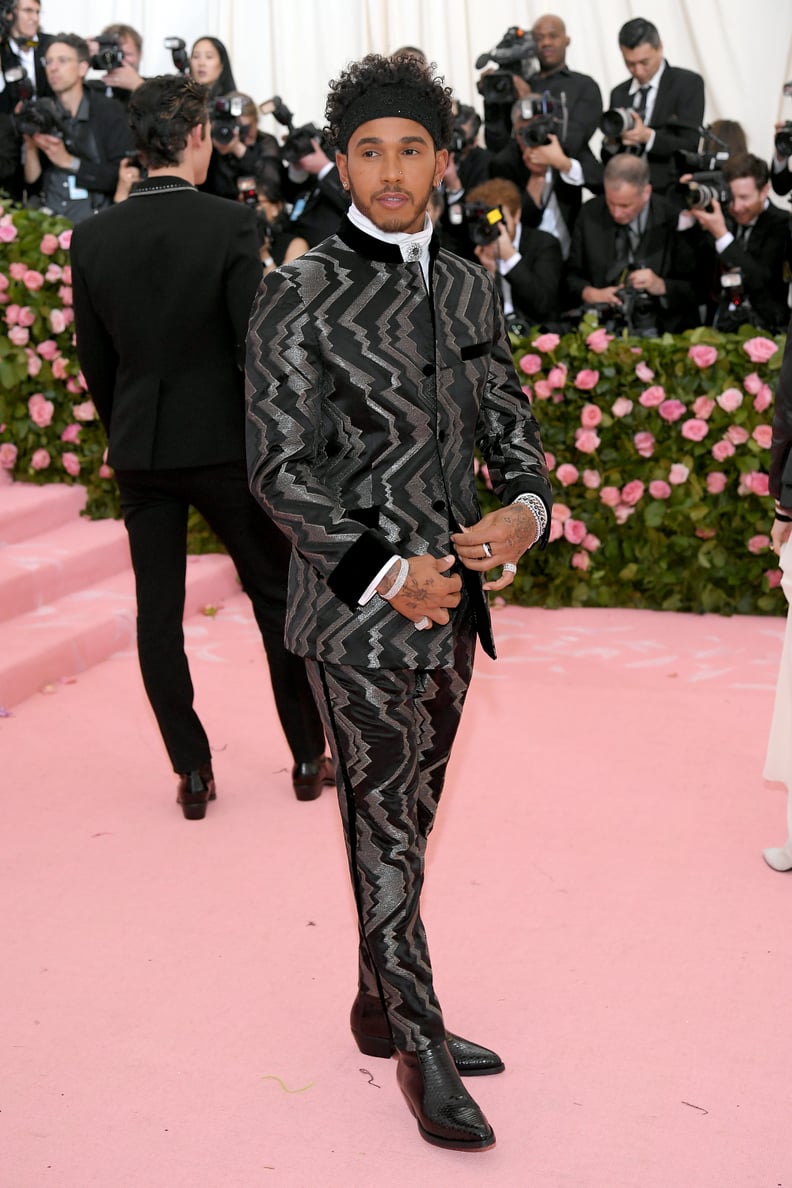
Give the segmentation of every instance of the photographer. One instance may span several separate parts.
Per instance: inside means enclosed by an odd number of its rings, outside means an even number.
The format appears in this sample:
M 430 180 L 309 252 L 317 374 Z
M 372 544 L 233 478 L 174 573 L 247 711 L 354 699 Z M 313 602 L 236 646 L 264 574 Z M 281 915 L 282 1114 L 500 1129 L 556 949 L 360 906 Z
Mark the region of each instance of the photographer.
M 664 198 L 653 193 L 646 159 L 622 153 L 609 160 L 604 173 L 604 194 L 585 203 L 574 230 L 567 271 L 567 292 L 572 305 L 601 306 L 605 319 L 647 336 L 678 332 L 697 325 L 697 308 L 693 282 L 696 268 L 695 231 L 677 231 L 678 214 Z
M 117 185 L 119 164 L 124 157 L 129 137 L 123 108 L 113 100 L 86 90 L 83 81 L 87 72 L 90 57 L 88 43 L 76 35 L 62 33 L 55 36 L 48 47 L 45 62 L 48 81 L 56 97 L 53 107 L 46 110 L 45 130 L 25 135 L 24 175 L 29 187 L 35 187 L 44 206 L 76 223 L 112 202 Z M 40 107 L 33 115 L 41 116 Z
M 599 125 L 602 115 L 602 99 L 600 89 L 594 79 L 584 74 L 570 70 L 566 63 L 566 52 L 571 42 L 563 20 L 558 16 L 549 14 L 538 17 L 531 30 L 536 46 L 536 55 L 541 68 L 529 80 L 529 90 L 538 93 L 547 92 L 566 113 L 565 131 L 561 139 L 562 148 L 573 158 L 580 157 Z
M 656 194 L 666 194 L 679 178 L 673 164 L 674 154 L 680 150 L 696 152 L 699 141 L 699 129 L 703 120 L 705 99 L 703 79 L 696 72 L 668 65 L 658 31 L 652 23 L 637 17 L 623 25 L 619 32 L 619 45 L 624 62 L 633 78 L 612 89 L 608 111 L 603 115 L 602 126 L 605 137 L 602 148 L 602 161 L 607 162 L 615 153 L 630 152 L 646 157 L 649 164 L 651 185 Z
M 223 43 L 215 37 L 206 36 L 200 38 L 193 44 L 189 61 L 189 72 L 194 79 L 209 88 L 209 102 L 222 95 L 237 91 L 228 51 Z
M 771 180 L 773 190 L 780 195 L 785 195 L 792 191 L 792 122 L 781 123 L 775 125 L 775 148 L 772 161 Z
M 288 180 L 286 194 L 293 204 L 290 217 L 292 241 L 286 251 L 286 261 L 290 261 L 336 232 L 349 207 L 349 198 L 342 186 L 335 163 L 329 159 L 318 136 L 310 138 L 311 150 L 289 164 Z
M 728 159 L 721 173 L 731 198 L 725 209 L 715 197 L 706 209 L 693 208 L 689 213 L 709 236 L 703 257 L 701 270 L 714 277 L 708 314 L 720 330 L 733 330 L 745 322 L 775 333 L 784 330 L 789 320 L 787 267 L 790 255 L 789 216 L 769 201 L 770 175 L 766 162 L 750 153 Z
M 507 147 L 493 157 L 490 166 L 492 176 L 512 181 L 523 193 L 523 225 L 549 232 L 559 240 L 563 258 L 567 257 L 573 228 L 582 204 L 584 185 L 596 191 L 601 188 L 602 168 L 586 145 L 582 150 L 579 159 L 571 157 L 563 148 L 559 137 L 563 130 L 563 120 L 554 110 L 554 101 L 530 92 L 526 97 L 517 101 L 512 110 L 513 135 Z
M 38 0 L 17 0 L 7 35 L 0 40 L 0 112 L 12 113 L 20 98 L 18 83 L 7 81 L 6 75 L 24 69 L 29 90 L 27 98 L 35 95 L 52 97 L 44 66 L 44 56 L 52 37 L 39 31 L 41 7 Z
M 274 138 L 258 131 L 258 110 L 251 96 L 233 90 L 229 94 L 218 97 L 210 108 L 210 124 L 212 143 L 212 153 L 206 180 L 199 188 L 205 192 L 236 201 L 239 194 L 239 179 L 253 177 L 262 158 L 274 151 L 277 157 L 279 150 Z
M 503 179 L 492 179 L 466 193 L 467 231 L 473 255 L 494 278 L 502 301 L 507 327 L 515 333 L 526 333 L 530 327 L 556 321 L 559 315 L 559 297 L 563 265 L 558 240 L 545 232 L 521 226 L 521 195 L 515 184 Z
M 139 72 L 143 49 L 142 37 L 133 27 L 123 24 L 111 24 L 103 29 L 98 39 L 89 39 L 92 63 L 97 68 L 101 68 L 93 59 L 105 56 L 111 59 L 117 58 L 122 60 L 106 72 L 100 80 L 92 80 L 88 85 L 93 88 L 101 88 L 107 96 L 126 104 L 133 93 L 144 81 Z

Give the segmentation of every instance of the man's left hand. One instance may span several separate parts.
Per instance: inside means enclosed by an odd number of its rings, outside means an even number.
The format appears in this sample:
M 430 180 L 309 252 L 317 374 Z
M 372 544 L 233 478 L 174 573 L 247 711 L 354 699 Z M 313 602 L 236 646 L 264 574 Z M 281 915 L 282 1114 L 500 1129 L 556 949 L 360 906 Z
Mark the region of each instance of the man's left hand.
M 528 149 L 529 164 L 548 166 L 556 169 L 561 173 L 567 173 L 572 168 L 572 161 L 561 146 L 557 136 L 553 133 L 548 133 L 548 143 Z
M 628 283 L 634 288 L 641 291 L 645 291 L 654 296 L 663 296 L 666 292 L 666 288 L 665 281 L 655 273 L 652 269 L 644 267 L 631 272 L 628 277 Z
M 693 208 L 690 212 L 699 224 L 712 235 L 715 240 L 721 238 L 728 230 L 721 206 L 717 199 L 712 199 L 711 210 L 698 208 Z
M 635 147 L 646 144 L 652 136 L 653 129 L 647 126 L 641 117 L 637 112 L 633 111 L 634 127 L 621 133 L 621 144 Z
M 33 138 L 35 144 L 47 157 L 54 166 L 64 169 L 68 169 L 72 160 L 73 155 L 67 148 L 62 139 L 52 135 L 40 133 L 36 133 Z
M 509 563 L 515 565 L 523 554 L 537 540 L 539 527 L 536 518 L 530 508 L 523 504 L 512 504 L 484 515 L 479 522 L 469 527 L 463 527 L 462 532 L 451 536 L 452 541 L 460 560 L 468 569 L 482 573 Z M 484 589 L 497 591 L 505 588 L 514 581 L 514 573 L 506 569 L 497 580 L 485 582 Z

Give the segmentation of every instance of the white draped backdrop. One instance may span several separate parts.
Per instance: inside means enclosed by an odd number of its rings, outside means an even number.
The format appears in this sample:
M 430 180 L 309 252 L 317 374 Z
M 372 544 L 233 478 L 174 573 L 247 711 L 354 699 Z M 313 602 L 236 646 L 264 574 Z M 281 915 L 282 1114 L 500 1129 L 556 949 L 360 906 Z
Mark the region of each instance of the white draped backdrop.
M 669 62 L 701 72 L 706 84 L 706 121 L 723 118 L 740 120 L 748 135 L 750 149 L 767 159 L 772 152 L 774 122 L 792 118 L 792 99 L 782 97 L 782 85 L 792 78 L 792 3 L 788 0 L 564 0 L 549 5 L 502 0 L 156 0 L 43 0 L 42 27 L 48 32 L 71 31 L 93 36 L 106 24 L 120 20 L 137 28 L 144 37 L 143 74 L 172 72 L 170 54 L 161 47 L 165 36 L 181 36 L 189 47 L 198 36 L 212 34 L 228 46 L 238 87 L 260 101 L 279 93 L 299 122 L 322 123 L 326 83 L 347 61 L 371 51 L 387 53 L 406 43 L 419 46 L 434 61 L 459 99 L 481 108 L 476 89 L 475 57 L 495 45 L 512 24 L 529 28 L 538 15 L 550 11 L 563 17 L 573 41 L 568 52 L 568 65 L 596 78 L 607 106 L 610 88 L 627 76 L 617 45 L 617 31 L 626 20 L 639 15 L 652 20 L 659 28 Z M 266 116 L 261 127 L 280 136 L 283 130 Z

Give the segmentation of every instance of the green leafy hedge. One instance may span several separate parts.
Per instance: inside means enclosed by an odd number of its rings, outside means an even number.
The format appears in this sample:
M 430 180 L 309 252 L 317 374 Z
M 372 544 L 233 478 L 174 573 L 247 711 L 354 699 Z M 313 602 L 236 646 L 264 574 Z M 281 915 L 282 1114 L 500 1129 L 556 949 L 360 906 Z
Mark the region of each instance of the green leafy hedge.
M 549 606 L 622 606 L 672 610 L 782 614 L 786 607 L 769 538 L 773 510 L 766 488 L 773 392 L 784 341 L 747 327 L 736 335 L 722 335 L 708 328 L 652 340 L 610 337 L 591 319 L 566 336 L 536 334 L 512 343 L 516 367 L 536 413 L 551 466 L 556 501 L 549 547 L 528 557 L 504 597 L 521 603 Z M 7 203 L 0 215 L 0 467 L 17 480 L 81 482 L 88 488 L 87 513 L 96 518 L 119 515 L 116 486 L 104 461 L 105 438 L 79 369 L 74 346 L 68 222 Z M 220 547 L 203 522 L 195 515 L 191 520 L 192 549 L 197 552 Z M 495 504 L 483 469 L 478 478 L 485 510 Z

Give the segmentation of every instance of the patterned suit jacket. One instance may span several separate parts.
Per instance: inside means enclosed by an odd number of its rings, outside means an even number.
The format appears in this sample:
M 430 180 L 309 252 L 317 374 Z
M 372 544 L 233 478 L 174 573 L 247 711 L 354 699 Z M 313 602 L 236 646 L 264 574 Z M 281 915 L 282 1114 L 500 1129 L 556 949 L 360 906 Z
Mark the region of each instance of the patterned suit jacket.
M 473 467 L 476 445 L 487 461 L 496 493 L 506 504 L 525 491 L 551 499 L 538 428 L 515 375 L 496 291 L 485 271 L 432 245 L 432 299 L 428 296 L 419 263 L 404 263 L 398 247 L 367 235 L 346 220 L 338 233 L 290 264 L 265 277 L 253 308 L 248 337 L 247 392 L 249 473 L 252 492 L 293 543 L 285 643 L 292 651 L 331 663 L 374 668 L 429 668 L 453 664 L 453 623 L 421 632 L 377 595 L 361 608 L 359 599 L 385 563 L 395 555 L 452 554 L 451 533 L 480 519 Z M 483 646 L 494 656 L 488 608 L 479 577 L 459 565 Z

